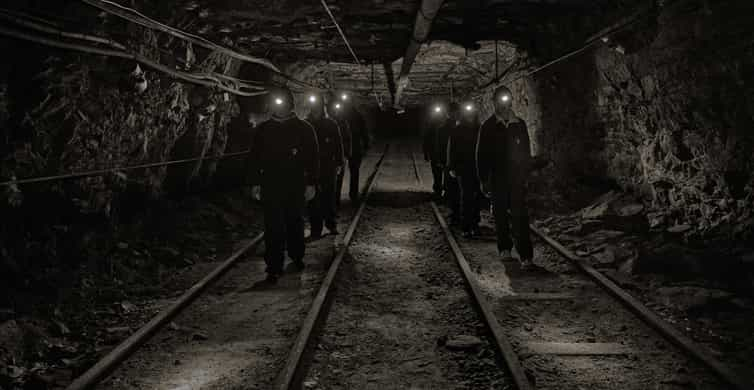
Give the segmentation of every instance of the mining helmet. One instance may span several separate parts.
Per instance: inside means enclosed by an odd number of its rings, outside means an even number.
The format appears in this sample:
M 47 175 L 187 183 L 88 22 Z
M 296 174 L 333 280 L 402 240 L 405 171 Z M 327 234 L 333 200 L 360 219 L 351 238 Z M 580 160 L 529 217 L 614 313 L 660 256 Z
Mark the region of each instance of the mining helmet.
M 307 102 L 311 105 L 316 105 L 322 101 L 322 97 L 320 96 L 316 93 L 310 93 L 307 98 Z
M 287 112 L 291 111 L 295 107 L 294 98 L 292 93 L 289 88 L 281 87 L 277 87 L 279 88 L 274 88 L 269 91 L 269 99 L 270 109 L 273 111 L 283 111 Z
M 509 88 L 504 86 L 500 86 L 495 90 L 494 95 L 495 104 L 504 105 L 508 105 L 512 104 L 513 96 Z
M 445 113 L 446 109 L 445 105 L 443 103 L 437 102 L 431 106 L 431 115 L 433 116 L 437 116 L 441 115 Z

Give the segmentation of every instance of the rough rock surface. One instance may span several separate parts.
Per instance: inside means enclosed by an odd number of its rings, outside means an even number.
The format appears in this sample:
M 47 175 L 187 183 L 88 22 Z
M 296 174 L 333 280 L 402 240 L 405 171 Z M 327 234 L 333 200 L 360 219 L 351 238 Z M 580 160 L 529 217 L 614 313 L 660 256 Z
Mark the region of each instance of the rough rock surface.
M 754 218 L 751 206 L 754 202 L 754 167 L 750 158 L 754 140 L 751 131 L 754 114 L 746 96 L 751 96 L 752 87 L 743 81 L 751 78 L 754 65 L 749 16 L 754 10 L 752 3 L 731 1 L 715 2 L 682 1 L 665 5 L 655 13 L 639 20 L 635 26 L 614 36 L 608 44 L 596 46 L 582 54 L 513 84 L 517 112 L 528 122 L 537 153 L 552 162 L 540 179 L 548 183 L 541 188 L 569 193 L 588 185 L 621 188 L 639 195 L 648 209 L 655 212 L 654 223 L 666 227 L 689 225 L 688 233 L 699 236 L 723 235 L 749 241 L 754 233 Z

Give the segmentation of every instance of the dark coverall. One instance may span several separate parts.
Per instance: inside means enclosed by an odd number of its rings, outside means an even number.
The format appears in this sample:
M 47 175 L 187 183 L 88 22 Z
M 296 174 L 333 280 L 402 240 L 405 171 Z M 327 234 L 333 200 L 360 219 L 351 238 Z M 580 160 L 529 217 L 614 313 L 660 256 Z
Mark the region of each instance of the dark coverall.
M 480 221 L 480 209 L 479 204 L 480 186 L 476 170 L 476 162 L 475 155 L 478 131 L 478 122 L 468 122 L 462 121 L 460 125 L 455 128 L 450 135 L 448 146 L 448 170 L 455 171 L 460 189 L 461 224 L 463 231 L 470 232 L 478 229 L 478 225 Z
M 339 127 L 333 120 L 325 117 L 318 119 L 310 118 L 306 119 L 315 130 L 319 146 L 320 172 L 316 195 L 309 205 L 309 215 L 311 227 L 311 233 L 313 237 L 320 236 L 324 225 L 331 231 L 335 231 L 337 227 L 337 212 L 336 199 L 340 194 L 336 192 L 336 188 L 338 176 L 337 168 L 343 164 L 344 158 L 342 139 Z
M 303 213 L 305 206 L 305 189 L 307 185 L 316 185 L 319 174 L 318 142 L 312 126 L 294 116 L 283 120 L 271 119 L 263 122 L 255 133 L 250 152 L 250 178 L 252 185 L 260 185 L 264 212 L 265 238 L 266 251 L 265 258 L 268 274 L 282 275 L 285 257 L 284 252 L 286 248 L 291 259 L 295 261 L 303 260 L 305 253 Z
M 423 149 L 425 160 L 430 161 L 433 178 L 433 191 L 436 196 L 441 196 L 443 191 L 443 167 L 442 162 L 445 157 L 445 149 L 440 149 L 439 144 L 439 139 L 440 127 L 444 124 L 440 123 L 432 123 L 425 132 L 423 139 Z
M 343 153 L 345 158 L 348 158 L 350 154 L 350 150 L 351 136 L 350 127 L 347 120 L 340 116 L 333 119 L 338 126 L 340 132 L 343 148 Z M 336 207 L 339 208 L 341 203 L 341 195 L 343 184 L 345 169 L 336 177 Z
M 345 154 L 348 159 L 349 163 L 350 181 L 349 196 L 352 202 L 358 202 L 359 198 L 359 192 L 360 169 L 362 161 L 366 151 L 369 147 L 369 137 L 364 119 L 359 112 L 352 108 L 350 113 L 347 115 L 348 131 L 344 136 Z
M 533 255 L 532 245 L 530 240 L 528 214 L 526 206 L 527 181 L 531 168 L 531 156 L 530 141 L 526 124 L 519 118 L 507 126 L 494 115 L 480 127 L 477 145 L 477 166 L 480 181 L 491 185 L 498 246 L 499 251 L 512 249 L 511 233 L 516 242 L 516 247 L 522 259 L 531 259 Z M 508 209 L 511 217 L 509 220 Z
M 443 168 L 445 197 L 447 204 L 451 211 L 451 223 L 455 224 L 460 222 L 460 191 L 457 180 L 450 177 L 449 172 L 447 168 L 449 139 L 450 135 L 454 132 L 458 125 L 456 121 L 448 119 L 445 124 L 438 129 L 437 142 L 437 147 L 441 157 L 440 163 Z

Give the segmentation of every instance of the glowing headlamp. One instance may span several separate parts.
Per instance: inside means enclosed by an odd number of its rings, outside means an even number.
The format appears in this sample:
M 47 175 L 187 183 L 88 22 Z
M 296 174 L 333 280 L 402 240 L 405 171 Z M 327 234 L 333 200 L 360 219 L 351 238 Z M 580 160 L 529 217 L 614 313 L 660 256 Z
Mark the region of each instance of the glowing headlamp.
M 340 103 L 336 103 L 338 104 L 335 104 L 335 108 L 336 110 L 340 110 L 342 107 Z
M 345 93 L 344 92 L 341 96 L 341 100 L 346 101 L 349 99 L 349 95 Z
M 438 114 L 442 112 L 442 107 L 438 105 L 434 107 L 434 113 Z
M 500 98 L 503 103 L 507 103 L 510 102 L 511 98 L 510 95 L 506 94 L 502 94 Z
M 468 112 L 474 111 L 473 110 L 474 108 L 472 104 L 467 104 L 465 107 L 465 111 Z
M 313 104 L 317 102 L 317 97 L 315 95 L 311 95 L 309 98 L 309 102 Z
M 282 98 L 278 97 L 274 99 L 274 103 L 278 106 L 279 106 L 283 105 L 284 101 Z

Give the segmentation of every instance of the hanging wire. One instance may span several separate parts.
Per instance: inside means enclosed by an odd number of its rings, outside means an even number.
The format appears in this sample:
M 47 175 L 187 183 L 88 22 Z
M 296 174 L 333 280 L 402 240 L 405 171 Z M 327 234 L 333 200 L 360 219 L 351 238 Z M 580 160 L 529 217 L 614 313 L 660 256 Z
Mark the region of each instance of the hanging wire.
M 78 179 L 105 175 L 105 174 L 142 169 L 170 166 L 208 160 L 217 160 L 248 155 L 249 150 L 239 152 L 224 154 L 216 156 L 182 159 L 156 163 L 151 163 L 129 166 L 102 169 L 80 172 L 23 179 L 12 180 L 3 182 L 0 182 L 0 187 L 13 186 L 23 184 L 28 184 L 67 180 L 72 179 Z
M 283 72 L 266 59 L 250 56 L 216 44 L 204 38 L 165 24 L 151 18 L 132 8 L 124 6 L 112 1 L 104 0 L 81 0 L 82 2 L 128 21 L 138 24 L 145 27 L 163 32 L 201 47 L 218 52 L 239 60 L 260 65 L 272 71 L 287 81 L 309 88 L 318 89 L 317 87 L 304 81 L 295 78 Z
M 53 39 L 31 35 L 17 30 L 10 29 L 0 26 L 0 35 L 4 35 L 10 37 L 58 48 L 132 60 L 181 80 L 196 84 L 219 89 L 240 96 L 255 96 L 267 94 L 262 86 L 242 84 L 237 86 L 229 86 L 219 80 L 217 75 L 201 74 L 196 74 L 175 70 L 143 56 L 139 54 L 116 50 L 98 48 L 96 47 L 64 42 Z
M 95 43 L 104 44 L 120 50 L 126 50 L 125 46 L 119 43 L 109 39 L 86 34 L 63 31 L 47 23 L 47 25 L 42 24 L 41 20 L 36 21 L 28 16 L 16 15 L 11 10 L 4 8 L 0 8 L 0 18 L 15 24 L 31 29 L 50 34 L 59 36 L 63 38 L 69 38 L 83 40 Z
M 651 16 L 653 8 L 649 8 L 636 12 L 628 21 L 606 31 L 597 34 L 588 39 L 582 47 L 571 51 L 546 63 L 520 75 L 508 83 L 512 83 L 533 75 L 539 72 L 587 50 L 603 40 L 641 21 L 645 18 Z M 492 85 L 502 81 L 512 70 L 512 65 L 501 74 L 496 76 L 480 88 L 483 90 Z
M 359 59 L 350 44 L 347 38 L 336 19 L 330 9 L 325 0 L 321 0 L 321 3 L 325 9 L 332 21 L 336 27 L 340 35 L 357 65 L 362 65 Z
M 109 13 L 145 27 L 159 30 L 192 43 L 246 62 L 254 63 L 265 67 L 279 74 L 280 70 L 267 60 L 246 55 L 214 43 L 206 39 L 167 25 L 150 18 L 136 10 L 108 0 L 81 0 L 85 3 Z

